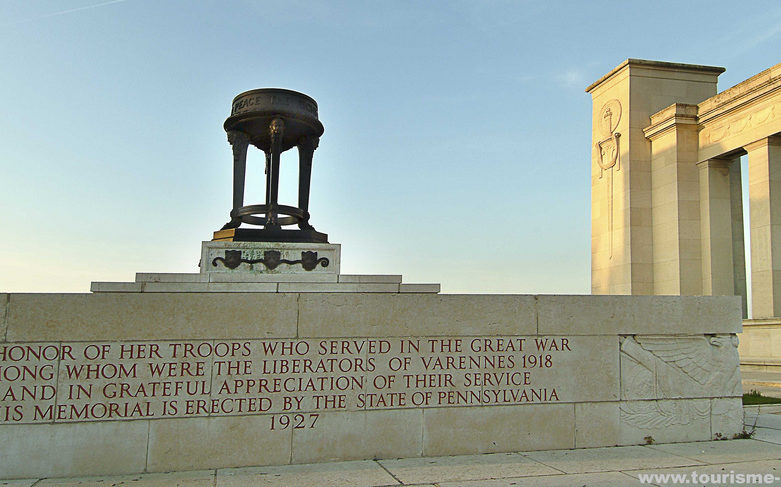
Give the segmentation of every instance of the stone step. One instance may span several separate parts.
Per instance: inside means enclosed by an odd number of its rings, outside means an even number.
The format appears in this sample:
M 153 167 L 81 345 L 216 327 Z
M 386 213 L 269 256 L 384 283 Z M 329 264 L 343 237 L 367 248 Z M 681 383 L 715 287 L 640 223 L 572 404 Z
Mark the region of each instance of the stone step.
M 93 282 L 90 289 L 94 293 L 151 293 L 230 292 L 302 293 L 431 293 L 435 294 L 440 292 L 440 284 L 428 284 L 389 282 L 204 282 L 192 281 L 188 282 L 164 281 L 141 281 L 139 282 Z
M 228 273 L 136 273 L 135 283 L 190 283 L 209 282 L 232 283 L 255 282 L 259 283 L 278 282 L 298 282 L 302 283 L 315 282 L 350 283 L 383 284 L 402 284 L 402 275 L 371 275 L 335 274 L 290 274 Z

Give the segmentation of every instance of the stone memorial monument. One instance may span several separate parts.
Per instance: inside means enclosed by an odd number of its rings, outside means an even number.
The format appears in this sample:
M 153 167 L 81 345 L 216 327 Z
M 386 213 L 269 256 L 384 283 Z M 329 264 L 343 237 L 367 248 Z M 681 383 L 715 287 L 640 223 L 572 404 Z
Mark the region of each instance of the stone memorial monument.
M 353 292 L 439 293 L 439 284 L 402 284 L 400 275 L 340 275 L 341 245 L 328 242 L 328 235 L 317 231 L 310 223 L 309 201 L 313 156 L 324 128 L 318 117 L 318 105 L 314 99 L 296 91 L 274 88 L 249 90 L 234 97 L 230 115 L 223 124 L 233 153 L 233 197 L 229 220 L 220 230 L 213 232 L 213 240 L 202 242 L 199 274 L 138 273 L 134 283 L 94 282 L 91 287 L 92 292 L 197 292 L 208 291 L 231 292 Z M 247 153 L 251 145 L 265 152 L 265 204 L 244 205 Z M 297 147 L 299 159 L 298 207 L 279 204 L 279 180 L 281 153 Z
M 192 470 L 360 459 L 412 457 L 574 448 L 730 438 L 742 430 L 741 388 L 735 334 L 741 331 L 739 297 L 678 296 L 442 295 L 437 284 L 405 284 L 399 276 L 341 275 L 340 248 L 311 226 L 308 199 L 312 154 L 323 131 L 314 99 L 287 90 L 253 90 L 238 96 L 225 126 L 233 149 L 233 205 L 227 225 L 202 245 L 200 272 L 188 274 L 139 273 L 130 283 L 93 283 L 91 294 L 0 294 L 0 479 Z M 267 191 L 264 205 L 243 205 L 245 157 L 250 144 L 266 152 Z M 277 201 L 279 154 L 295 145 L 299 151 L 300 179 L 298 207 L 283 206 Z M 607 170 L 616 170 L 609 141 L 604 142 Z
M 592 146 L 592 293 L 646 295 L 740 295 L 744 317 L 748 317 L 748 289 L 751 293 L 752 320 L 747 320 L 741 340 L 741 362 L 746 368 L 781 369 L 781 253 L 776 243 L 781 243 L 781 207 L 775 203 L 781 192 L 781 80 L 781 63 L 718 93 L 716 80 L 726 68 L 633 59 L 628 59 L 587 88 L 593 99 Z M 742 181 L 747 180 L 750 242 L 750 277 L 747 281 Z M 740 159 L 745 156 L 748 172 L 742 173 Z
M 313 154 L 325 129 L 318 118 L 318 108 L 315 100 L 301 93 L 282 89 L 257 89 L 242 93 L 233 100 L 231 114 L 224 124 L 233 152 L 233 205 L 228 223 L 215 233 L 213 242 L 203 242 L 201 272 L 248 272 L 270 274 L 306 274 L 319 269 L 323 275 L 336 275 L 339 271 L 339 245 L 328 244 L 328 235 L 316 231 L 310 223 L 309 199 Z M 247 152 L 250 144 L 265 152 L 266 204 L 244 205 L 244 194 Z M 298 149 L 299 167 L 298 208 L 279 204 L 279 179 L 281 154 L 294 146 Z M 263 225 L 263 229 L 253 228 L 239 228 L 243 224 Z M 298 229 L 282 229 L 295 224 Z

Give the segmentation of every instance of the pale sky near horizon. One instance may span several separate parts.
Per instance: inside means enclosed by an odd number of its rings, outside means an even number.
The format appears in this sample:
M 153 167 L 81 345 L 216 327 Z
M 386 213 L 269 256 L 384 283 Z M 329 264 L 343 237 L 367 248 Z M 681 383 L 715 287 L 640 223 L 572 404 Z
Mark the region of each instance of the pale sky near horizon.
M 200 244 L 227 221 L 231 203 L 231 152 L 222 126 L 236 94 L 253 88 L 282 87 L 303 92 L 317 100 L 325 131 L 314 157 L 311 203 L 312 223 L 342 247 L 342 273 L 403 274 L 405 282 L 440 282 L 444 293 L 590 293 L 590 97 L 583 89 L 628 57 L 727 67 L 718 80 L 721 91 L 781 61 L 781 3 L 774 0 L 739 3 L 723 1 L 550 1 L 368 1 L 0 0 L 0 292 L 87 292 L 91 281 L 133 281 L 135 272 L 197 272 Z M 263 202 L 262 156 L 250 151 L 246 204 Z M 295 150 L 283 157 L 282 202 L 295 203 Z

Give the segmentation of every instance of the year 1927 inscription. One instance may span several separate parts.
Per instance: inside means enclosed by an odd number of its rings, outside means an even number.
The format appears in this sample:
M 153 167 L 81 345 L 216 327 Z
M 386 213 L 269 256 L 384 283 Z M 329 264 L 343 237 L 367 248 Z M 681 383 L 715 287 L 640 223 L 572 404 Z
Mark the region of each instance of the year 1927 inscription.
M 128 342 L 17 343 L 0 345 L 0 423 L 32 423 L 261 414 L 270 414 L 270 429 L 315 428 L 321 411 L 350 410 L 498 405 L 571 401 L 578 399 L 575 385 L 581 376 L 577 343 L 585 337 L 487 337 L 345 338 L 323 339 L 162 341 Z

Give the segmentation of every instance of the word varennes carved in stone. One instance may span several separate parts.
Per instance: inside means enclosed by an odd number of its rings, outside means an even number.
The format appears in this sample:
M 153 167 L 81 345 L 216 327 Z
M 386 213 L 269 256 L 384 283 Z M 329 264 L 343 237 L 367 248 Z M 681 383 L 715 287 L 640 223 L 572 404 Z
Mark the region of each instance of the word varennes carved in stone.
M 578 347 L 588 348 L 591 337 L 493 337 L 423 338 L 114 342 L 43 344 L 38 342 L 0 345 L 0 423 L 30 423 L 253 414 L 299 415 L 311 428 L 319 411 L 517 404 L 588 400 L 574 385 L 592 371 L 579 368 Z M 271 428 L 291 421 L 288 416 L 271 418 Z M 316 413 L 311 418 L 299 413 Z

